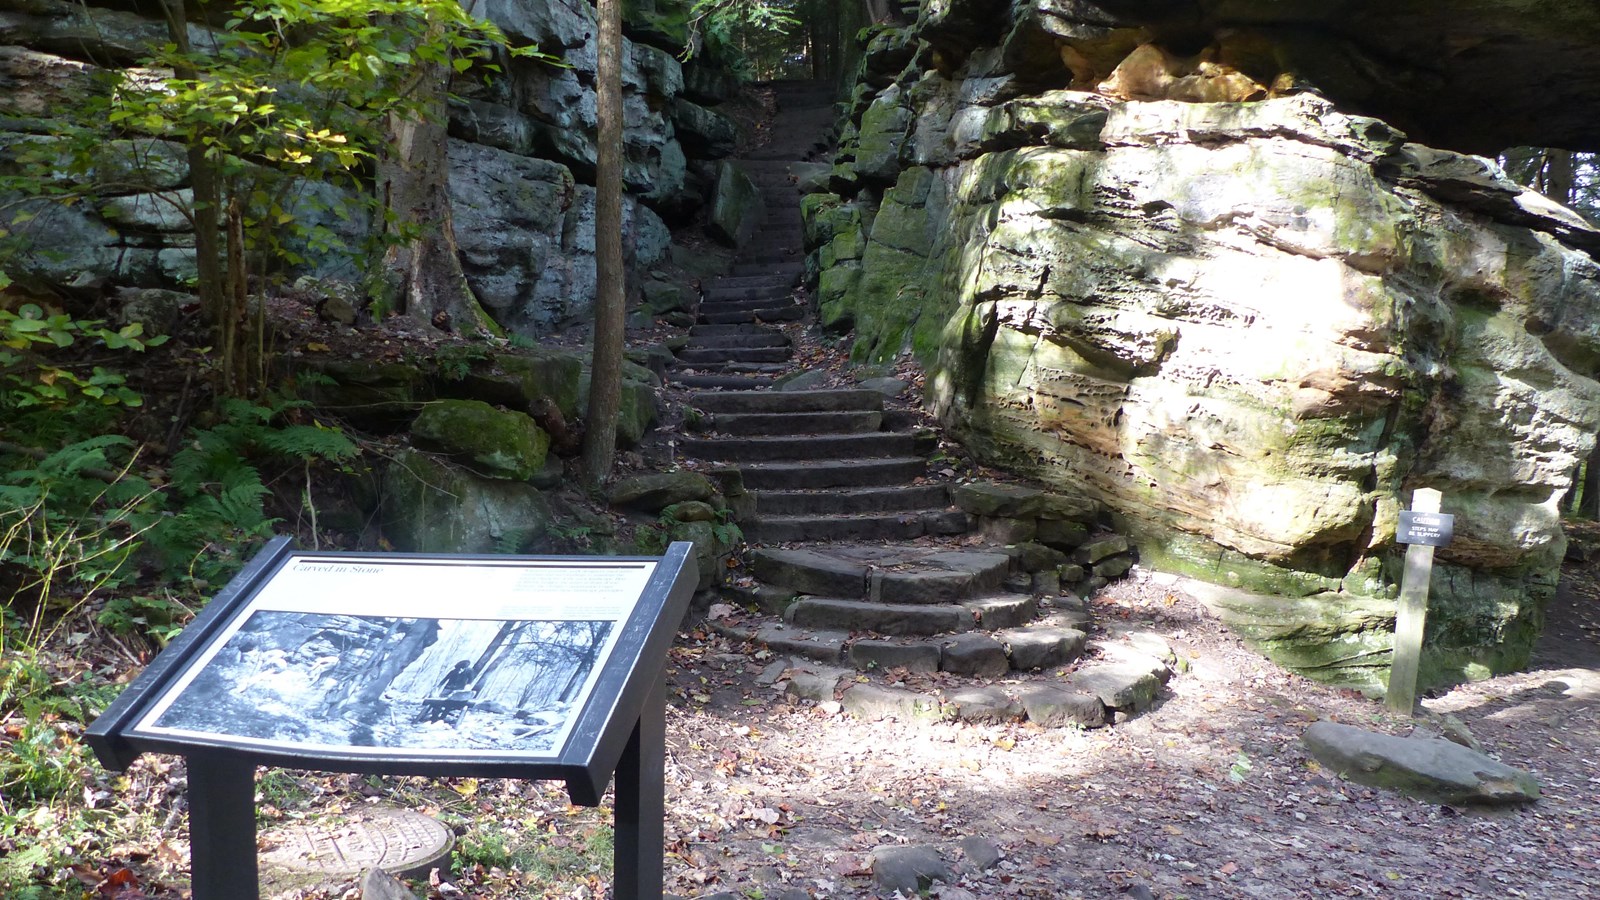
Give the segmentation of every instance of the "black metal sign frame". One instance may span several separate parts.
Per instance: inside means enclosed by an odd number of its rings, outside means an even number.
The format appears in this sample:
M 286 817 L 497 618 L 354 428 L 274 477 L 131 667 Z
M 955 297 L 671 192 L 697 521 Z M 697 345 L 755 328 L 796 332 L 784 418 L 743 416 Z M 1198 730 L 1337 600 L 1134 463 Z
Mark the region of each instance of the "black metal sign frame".
M 144 752 L 184 755 L 188 763 L 194 900 L 246 900 L 259 896 L 254 803 L 254 772 L 256 765 L 362 774 L 489 777 L 564 781 L 573 804 L 596 806 L 615 773 L 616 898 L 659 897 L 662 889 L 664 790 L 664 694 L 662 673 L 667 652 L 698 581 L 691 543 L 673 543 L 662 557 L 613 558 L 311 553 L 292 550 L 288 538 L 278 538 L 261 551 L 86 731 L 86 741 L 107 768 L 121 771 Z M 559 744 L 539 753 L 410 750 L 391 754 L 377 748 L 253 740 L 247 737 L 154 727 L 162 714 L 221 652 L 228 637 L 237 637 L 255 599 L 293 567 L 337 566 L 372 559 L 399 565 L 436 563 L 458 566 L 592 566 L 598 558 L 610 564 L 648 564 L 638 596 L 607 630 L 607 651 L 598 657 L 587 687 L 568 715 Z M 439 597 L 440 619 L 470 615 L 471 598 Z

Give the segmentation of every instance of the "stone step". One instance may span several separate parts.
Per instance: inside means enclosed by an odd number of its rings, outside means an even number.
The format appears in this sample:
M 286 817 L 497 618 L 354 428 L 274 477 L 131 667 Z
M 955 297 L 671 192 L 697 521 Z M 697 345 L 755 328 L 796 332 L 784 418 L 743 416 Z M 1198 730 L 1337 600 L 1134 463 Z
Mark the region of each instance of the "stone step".
M 685 369 L 702 373 L 760 375 L 776 377 L 789 373 L 793 368 L 791 363 L 735 362 L 731 361 L 722 363 L 707 363 L 692 366 L 684 363 L 678 363 Z
M 796 160 L 776 160 L 766 159 L 755 161 L 751 164 L 747 165 L 741 161 L 740 166 L 749 174 L 768 174 L 778 172 L 787 173 Z
M 883 395 L 871 390 L 847 389 L 834 390 L 727 393 L 689 397 L 690 404 L 707 412 L 718 413 L 766 413 L 863 410 L 881 410 L 883 406 Z
M 725 303 L 731 299 L 787 299 L 796 286 L 784 280 L 774 279 L 760 285 L 714 285 L 701 291 L 701 304 L 714 303 Z
M 745 487 L 752 489 L 797 490 L 843 487 L 866 487 L 906 481 L 922 476 L 926 471 L 926 460 L 919 457 L 903 458 L 892 457 L 883 459 L 843 460 L 784 463 L 778 462 L 741 465 Z
M 707 299 L 700 304 L 698 311 L 701 315 L 760 310 L 784 306 L 798 306 L 785 290 L 774 297 L 746 297 Z
M 790 604 L 784 620 L 797 627 L 871 632 L 894 635 L 934 635 L 964 631 L 974 625 L 972 612 L 957 604 L 938 604 L 920 605 L 876 603 L 818 597 L 807 597 Z
M 949 491 L 944 484 L 927 484 L 854 489 L 846 491 L 754 491 L 755 513 L 763 517 L 846 513 L 853 514 L 906 511 L 948 510 Z M 690 447 L 680 447 L 684 452 L 702 458 L 727 461 L 727 457 L 694 454 Z M 824 437 L 811 440 L 829 440 Z
M 729 438 L 684 438 L 679 441 L 680 452 L 693 458 L 729 462 L 759 462 L 785 460 L 854 459 L 895 456 L 912 456 L 927 452 L 927 447 L 937 443 L 931 432 L 880 432 L 867 434 Z M 915 497 L 940 498 L 936 500 L 920 500 L 907 506 L 861 506 L 859 511 L 948 505 L 948 492 L 941 484 L 913 488 L 879 488 L 874 491 L 916 491 Z M 775 495 L 773 512 L 778 514 L 818 511 L 810 508 L 799 508 L 800 500 L 790 501 Z M 861 491 L 863 503 L 872 503 L 874 494 Z
M 751 390 L 769 387 L 775 382 L 775 378 L 744 375 L 700 373 L 693 374 L 673 372 L 668 375 L 668 380 L 684 387 L 700 390 L 724 389 L 729 390 Z
M 770 268 L 789 265 L 805 258 L 797 241 L 793 246 L 769 251 L 754 251 L 741 257 L 744 262 L 750 265 Z
M 743 323 L 735 324 L 698 324 L 691 327 L 689 331 L 689 336 L 693 339 L 735 335 L 774 335 L 783 336 L 783 332 L 774 327 Z
M 725 334 L 691 335 L 689 343 L 685 349 L 723 349 L 739 347 L 755 348 L 760 347 L 772 347 L 791 348 L 791 342 L 788 337 L 776 331 L 761 333 L 737 333 Z
M 699 317 L 701 324 L 730 324 L 799 321 L 807 315 L 807 307 L 790 303 L 785 305 L 762 308 L 753 310 L 737 310 L 725 312 L 700 312 Z
M 716 413 L 711 424 L 714 431 L 730 435 L 770 435 L 873 432 L 879 429 L 882 419 L 881 412 L 873 410 L 788 412 L 780 413 Z
M 1011 558 L 1003 553 L 945 550 L 929 548 L 836 544 L 825 548 L 799 549 L 760 549 L 751 556 L 754 575 L 767 584 L 808 594 L 889 603 L 932 603 L 970 600 L 998 593 L 1010 569 Z
M 759 235 L 748 244 L 741 256 L 741 261 L 802 253 L 804 249 L 803 244 L 803 234 L 796 228 L 793 235 L 775 235 L 765 238 Z
M 1024 672 L 1058 669 L 1072 664 L 1083 655 L 1086 637 L 1082 631 L 1054 628 L 1015 627 L 987 634 L 972 632 L 939 635 L 931 638 L 908 635 L 901 632 L 871 629 L 890 638 L 860 638 L 846 643 L 842 648 L 843 662 L 857 669 L 867 671 L 903 668 L 911 672 L 928 673 L 942 671 L 953 674 L 998 677 L 1011 671 Z M 848 613 L 848 611 L 807 611 L 810 616 L 825 620 L 828 612 Z M 1022 608 L 1031 603 L 1031 598 L 1018 598 Z M 893 616 L 884 615 L 884 619 L 893 622 Z
M 826 542 L 839 540 L 870 541 L 905 541 L 928 535 L 962 534 L 968 530 L 969 520 L 966 513 L 955 509 L 942 510 L 910 510 L 869 513 L 825 513 L 801 515 L 757 515 L 740 523 L 748 540 L 766 543 Z
M 762 362 L 773 363 L 787 361 L 792 355 L 792 350 L 786 346 L 781 347 L 754 347 L 686 348 L 678 352 L 677 356 L 679 361 L 687 365 L 696 366 L 733 362 Z
M 730 276 L 739 277 L 752 275 L 793 277 L 796 281 L 804 275 L 805 267 L 803 262 L 788 261 L 776 263 L 763 263 L 740 261 L 734 264 L 730 270 Z
M 828 117 L 826 123 L 819 122 L 810 130 L 819 135 L 818 139 L 801 147 L 789 146 L 778 148 L 763 148 L 749 152 L 741 161 L 783 161 L 787 162 L 800 161 L 813 152 L 825 149 L 832 136 L 826 136 L 831 130 L 823 126 L 832 126 L 832 117 Z
M 712 281 L 705 286 L 707 290 L 714 289 L 759 288 L 774 287 L 791 288 L 797 283 L 797 279 L 781 275 L 755 275 L 751 276 L 722 276 Z
M 1045 634 L 1019 644 L 1006 635 L 987 636 L 972 632 L 949 635 L 858 638 L 847 631 L 762 622 L 757 623 L 708 623 L 713 630 L 736 642 L 756 642 L 791 658 L 786 661 L 787 692 L 799 699 L 820 702 L 840 698 L 845 712 L 860 719 L 943 719 L 990 723 L 1025 720 L 1041 727 L 1099 728 L 1111 724 L 1112 713 L 1098 696 L 1058 677 L 1059 668 L 1072 665 L 1074 636 Z M 923 691 L 878 682 L 876 674 L 898 669 L 916 673 L 945 671 L 958 676 L 973 672 L 1006 674 L 994 647 L 988 641 L 999 644 L 1006 668 L 1015 673 L 1028 672 L 1019 662 L 1056 658 L 1066 661 L 1032 668 L 1041 674 L 1008 679 L 1004 684 L 941 687 Z

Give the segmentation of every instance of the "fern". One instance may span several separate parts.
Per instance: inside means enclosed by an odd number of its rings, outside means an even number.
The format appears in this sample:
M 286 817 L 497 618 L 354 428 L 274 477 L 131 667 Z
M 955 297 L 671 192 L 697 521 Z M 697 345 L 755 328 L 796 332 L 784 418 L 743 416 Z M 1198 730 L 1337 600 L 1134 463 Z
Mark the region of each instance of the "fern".
M 167 566 L 184 564 L 198 577 L 210 582 L 223 577 L 240 562 L 253 544 L 270 536 L 272 527 L 282 520 L 267 515 L 266 502 L 271 493 L 262 475 L 263 468 L 279 472 L 327 461 L 341 463 L 355 458 L 360 450 L 341 430 L 318 424 L 273 424 L 285 413 L 304 406 L 303 402 L 270 399 L 260 404 L 238 399 L 225 400 L 221 409 L 224 420 L 209 428 L 192 431 L 189 445 L 173 456 L 169 469 L 172 488 L 179 505 L 178 515 L 162 522 L 150 540 Z
M 337 462 L 348 461 L 358 455 L 358 448 L 342 430 L 317 424 L 309 425 L 292 425 L 269 431 L 262 438 L 262 446 L 280 456 L 302 460 L 325 460 Z

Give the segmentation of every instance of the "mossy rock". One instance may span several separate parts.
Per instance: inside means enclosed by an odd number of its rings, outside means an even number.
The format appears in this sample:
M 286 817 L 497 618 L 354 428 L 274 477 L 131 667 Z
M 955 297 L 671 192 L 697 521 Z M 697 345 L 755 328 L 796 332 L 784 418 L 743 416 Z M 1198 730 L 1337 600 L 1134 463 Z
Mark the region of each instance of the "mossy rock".
M 402 552 L 460 553 L 522 552 L 548 531 L 554 518 L 548 500 L 539 490 L 525 483 L 478 477 L 463 468 L 416 449 L 403 449 L 384 471 L 380 520 L 385 538 Z
M 499 353 L 471 364 L 463 374 L 441 370 L 435 381 L 437 395 L 461 399 L 476 399 L 518 410 L 539 411 L 547 402 L 559 410 L 564 418 L 570 419 L 579 413 L 579 386 L 584 362 L 579 355 L 565 351 L 537 348 L 523 351 Z
M 717 582 L 719 573 L 723 570 L 723 559 L 736 547 L 730 538 L 738 532 L 734 529 L 720 528 L 712 521 L 688 521 L 675 523 L 669 531 L 669 541 L 690 541 L 694 546 L 696 563 L 699 575 L 697 590 L 709 588 Z
M 655 514 L 670 506 L 690 501 L 709 501 L 716 491 L 711 479 L 699 473 L 688 471 L 638 475 L 622 479 L 612 486 L 608 495 L 610 503 L 615 506 Z
M 670 505 L 661 510 L 662 518 L 680 522 L 714 522 L 717 518 L 717 510 L 709 503 L 701 501 L 687 501 Z
M 620 447 L 631 448 L 638 444 L 659 419 L 660 411 L 656 389 L 659 379 L 650 370 L 631 362 L 623 361 L 623 379 L 620 389 L 616 444 Z M 585 372 L 580 385 L 580 403 L 587 408 L 590 377 Z
M 296 364 L 322 377 L 303 380 L 298 394 L 319 408 L 328 410 L 359 428 L 384 433 L 405 429 L 424 403 L 434 396 L 427 373 L 420 367 L 406 363 L 375 363 L 351 360 L 309 360 L 301 357 Z
M 707 231 L 713 238 L 729 246 L 742 247 L 748 242 L 758 228 L 765 213 L 765 205 L 760 192 L 748 175 L 731 162 L 723 162 L 718 164 Z
M 499 409 L 479 400 L 441 400 L 428 404 L 412 423 L 411 432 L 413 440 L 419 448 L 444 453 L 484 476 L 516 481 L 528 481 L 544 468 L 550 441 L 549 435 L 524 413 Z

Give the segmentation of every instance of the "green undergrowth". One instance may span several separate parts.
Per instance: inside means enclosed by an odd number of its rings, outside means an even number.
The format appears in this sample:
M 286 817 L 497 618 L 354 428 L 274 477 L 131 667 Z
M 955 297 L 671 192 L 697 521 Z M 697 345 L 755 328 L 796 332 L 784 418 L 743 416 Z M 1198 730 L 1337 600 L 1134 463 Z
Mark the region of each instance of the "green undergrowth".
M 359 465 L 357 445 L 339 428 L 319 420 L 298 400 L 268 396 L 193 402 L 171 428 L 169 447 L 134 380 L 162 367 L 196 372 L 205 384 L 210 362 L 205 348 L 166 346 L 136 324 L 121 325 L 23 303 L 0 308 L 0 550 L 0 897 L 81 897 L 90 874 L 115 861 L 114 843 L 163 846 L 162 829 L 176 794 L 164 778 L 146 779 L 133 791 L 128 778 L 104 772 L 82 741 L 84 729 L 116 698 L 124 681 L 165 645 L 273 531 L 283 517 L 315 505 L 314 486 L 328 472 Z

